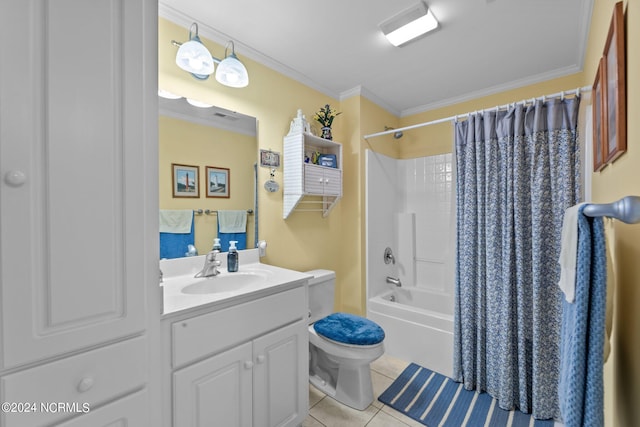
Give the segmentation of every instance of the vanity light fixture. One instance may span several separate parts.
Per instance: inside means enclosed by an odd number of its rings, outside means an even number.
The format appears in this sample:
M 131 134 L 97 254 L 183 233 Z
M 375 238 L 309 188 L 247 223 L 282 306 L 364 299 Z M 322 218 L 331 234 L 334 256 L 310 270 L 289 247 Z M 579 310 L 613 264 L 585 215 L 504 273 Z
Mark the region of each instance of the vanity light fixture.
M 208 79 L 210 75 L 214 73 L 214 63 L 219 63 L 218 68 L 215 74 L 218 82 L 227 86 L 237 88 L 246 87 L 249 82 L 249 77 L 245 66 L 240 61 L 235 54 L 233 41 L 229 41 L 225 48 L 225 55 L 224 59 L 220 59 L 213 57 L 201 41 L 198 35 L 198 28 L 197 23 L 193 23 L 190 28 L 189 33 L 189 41 L 182 43 L 172 40 L 172 44 L 179 47 L 176 57 L 176 64 L 182 69 L 192 74 L 196 79 L 203 80 Z M 227 56 L 227 49 L 231 44 L 231 53 Z M 195 27 L 195 35 L 192 34 Z
M 401 12 L 389 19 L 381 23 L 379 27 L 390 43 L 397 47 L 402 46 L 408 42 L 420 36 L 438 28 L 439 24 L 432 12 L 424 2 L 420 1 L 418 4 Z

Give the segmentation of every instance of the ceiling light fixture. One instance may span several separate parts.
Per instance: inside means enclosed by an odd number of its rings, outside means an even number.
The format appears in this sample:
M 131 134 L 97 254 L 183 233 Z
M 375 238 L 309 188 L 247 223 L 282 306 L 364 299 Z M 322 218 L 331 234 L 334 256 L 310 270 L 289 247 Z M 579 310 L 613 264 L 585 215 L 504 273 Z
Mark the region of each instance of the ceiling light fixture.
M 439 24 L 432 12 L 424 2 L 420 1 L 418 4 L 401 12 L 389 19 L 381 23 L 379 27 L 390 43 L 397 47 L 402 46 L 408 42 L 420 36 L 438 28 Z
M 235 54 L 233 41 L 229 41 L 225 48 L 225 56 L 223 60 L 213 57 L 201 41 L 198 35 L 198 27 L 197 23 L 193 23 L 190 28 L 189 33 L 189 41 L 182 43 L 172 40 L 172 44 L 179 46 L 176 56 L 176 64 L 182 69 L 192 74 L 196 79 L 203 80 L 208 79 L 210 75 L 214 73 L 214 63 L 219 63 L 216 73 L 216 80 L 222 84 L 231 87 L 239 88 L 248 86 L 249 81 L 249 77 L 245 66 L 240 61 Z M 227 49 L 231 44 L 231 54 L 227 55 Z M 195 26 L 195 35 L 193 35 L 193 30 Z

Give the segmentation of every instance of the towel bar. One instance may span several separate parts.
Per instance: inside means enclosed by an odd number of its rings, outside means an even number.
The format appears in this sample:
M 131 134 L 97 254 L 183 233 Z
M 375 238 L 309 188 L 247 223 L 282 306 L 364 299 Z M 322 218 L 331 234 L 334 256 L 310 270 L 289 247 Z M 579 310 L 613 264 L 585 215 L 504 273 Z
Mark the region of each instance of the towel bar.
M 598 217 L 605 216 L 617 219 L 628 224 L 640 223 L 640 196 L 627 196 L 615 202 L 604 204 L 590 204 L 586 206 L 583 211 L 584 214 L 591 217 Z
M 218 211 L 217 210 L 213 210 L 207 209 L 203 212 L 208 215 L 213 215 L 218 213 Z M 253 214 L 253 209 L 247 209 L 247 214 Z

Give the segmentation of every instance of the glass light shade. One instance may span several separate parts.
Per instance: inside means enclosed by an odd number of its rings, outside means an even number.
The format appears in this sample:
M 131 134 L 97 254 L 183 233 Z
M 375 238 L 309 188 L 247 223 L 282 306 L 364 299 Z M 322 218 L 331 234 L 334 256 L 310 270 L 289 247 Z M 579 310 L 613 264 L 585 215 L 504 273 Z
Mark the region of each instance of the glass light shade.
M 189 98 L 186 98 L 187 101 L 190 105 L 201 108 L 208 108 L 213 107 L 213 105 L 200 101 Z
M 182 69 L 193 74 L 200 76 L 208 76 L 214 72 L 214 61 L 210 53 L 207 49 L 201 42 L 197 35 L 188 41 L 184 43 L 180 46 L 176 55 L 176 64 Z
M 168 91 L 162 89 L 158 89 L 158 95 L 161 97 L 168 99 L 179 99 L 183 97 L 181 96 Z
M 231 87 L 237 88 L 246 87 L 249 83 L 249 78 L 248 73 L 245 67 L 238 59 L 234 53 L 232 53 L 221 61 L 218 66 L 215 76 L 217 81 L 222 84 Z

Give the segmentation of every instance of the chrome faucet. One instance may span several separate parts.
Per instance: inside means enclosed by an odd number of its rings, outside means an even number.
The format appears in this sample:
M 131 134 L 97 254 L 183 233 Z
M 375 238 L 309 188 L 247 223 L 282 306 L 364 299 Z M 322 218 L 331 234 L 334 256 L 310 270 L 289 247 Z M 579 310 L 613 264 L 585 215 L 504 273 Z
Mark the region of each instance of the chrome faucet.
M 221 265 L 221 261 L 217 260 L 217 255 L 221 252 L 217 250 L 213 250 L 206 255 L 205 260 L 204 268 L 193 277 L 197 278 L 202 277 L 211 277 L 216 276 L 220 273 L 217 268 Z

